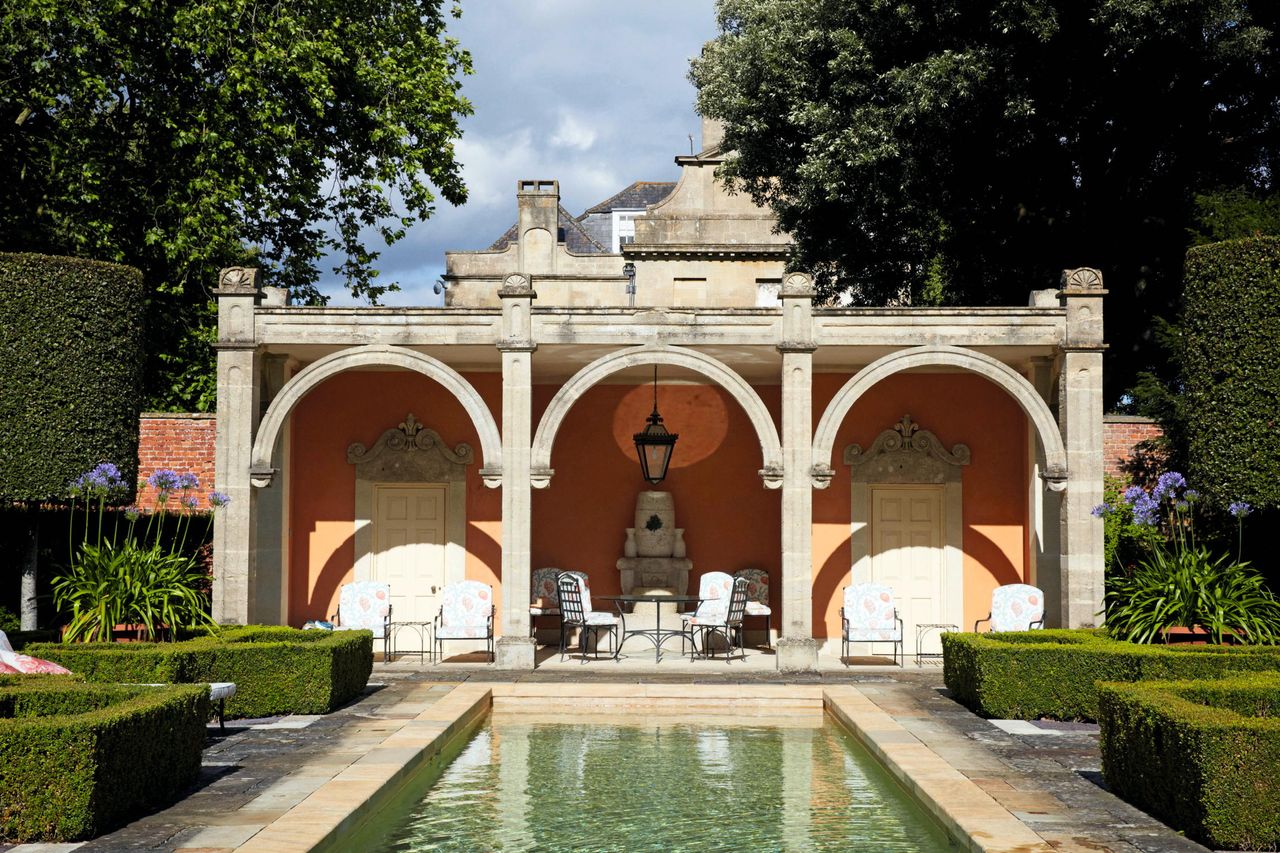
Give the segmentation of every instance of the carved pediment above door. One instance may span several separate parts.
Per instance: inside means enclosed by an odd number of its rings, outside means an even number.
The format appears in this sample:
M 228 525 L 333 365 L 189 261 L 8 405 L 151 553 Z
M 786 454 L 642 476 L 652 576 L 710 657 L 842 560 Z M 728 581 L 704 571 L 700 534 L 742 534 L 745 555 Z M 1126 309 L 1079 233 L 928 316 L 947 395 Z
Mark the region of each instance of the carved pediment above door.
M 470 445 L 461 442 L 451 449 L 438 433 L 423 426 L 411 412 L 397 427 L 386 430 L 372 446 L 368 447 L 358 441 L 348 446 L 347 461 L 356 466 L 358 479 L 378 482 L 446 482 L 465 478 L 465 467 L 474 462 L 474 452 Z
M 948 452 L 934 433 L 920 428 L 908 414 L 890 429 L 881 432 L 865 452 L 859 444 L 851 444 L 844 451 L 843 462 L 850 466 L 854 480 L 881 483 L 922 484 L 951 482 L 960 480 L 962 467 L 971 463 L 970 449 L 965 444 L 956 444 Z

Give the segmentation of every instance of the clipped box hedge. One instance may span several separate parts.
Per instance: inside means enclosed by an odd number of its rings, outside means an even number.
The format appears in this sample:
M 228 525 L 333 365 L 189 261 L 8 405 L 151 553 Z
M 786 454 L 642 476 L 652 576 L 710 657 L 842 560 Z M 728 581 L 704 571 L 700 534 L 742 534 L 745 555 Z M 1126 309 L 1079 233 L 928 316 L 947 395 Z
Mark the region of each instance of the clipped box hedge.
M 1165 681 L 1134 684 L 1103 684 L 1099 686 L 1102 764 L 1105 781 L 1113 793 L 1213 849 L 1273 850 L 1280 846 L 1280 673 L 1266 673 L 1206 681 Z
M 331 712 L 363 692 L 372 670 L 372 634 L 367 631 L 326 632 L 273 626 L 226 627 L 215 633 L 177 642 L 146 643 L 30 644 L 24 649 L 27 654 L 57 662 L 90 682 L 151 683 L 236 682 L 238 692 L 226 704 L 227 717 L 262 717 L 283 714 L 318 714 Z
M 951 633 L 942 635 L 945 684 L 955 698 L 982 716 L 1009 719 L 1097 720 L 1098 713 L 1097 681 L 1123 682 L 1212 678 L 1231 672 L 1280 670 L 1280 646 L 1179 646 L 1143 645 L 1110 639 L 1100 630 L 1048 630 L 991 634 Z
M 173 685 L 162 687 L 86 684 L 71 678 L 42 675 L 0 677 L 0 839 L 7 841 L 74 841 L 94 837 L 134 816 L 168 804 L 197 779 L 210 709 L 207 686 Z

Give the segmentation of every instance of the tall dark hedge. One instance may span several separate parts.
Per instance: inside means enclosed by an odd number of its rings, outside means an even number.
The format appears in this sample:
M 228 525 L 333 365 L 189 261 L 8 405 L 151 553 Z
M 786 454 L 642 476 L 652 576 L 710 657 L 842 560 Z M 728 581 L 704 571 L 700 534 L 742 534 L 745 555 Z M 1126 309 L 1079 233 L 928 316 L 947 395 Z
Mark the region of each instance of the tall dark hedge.
M 1182 377 L 1188 439 L 1188 472 L 1194 485 L 1220 506 L 1234 500 L 1244 500 L 1259 508 L 1280 506 L 1280 237 L 1259 237 L 1194 247 L 1187 253 L 1182 330 Z
M 66 257 L 0 253 L 0 498 L 24 501 L 56 500 L 65 497 L 68 482 L 101 461 L 118 465 L 127 484 L 137 481 L 138 417 L 142 401 L 144 291 L 141 273 L 131 267 Z

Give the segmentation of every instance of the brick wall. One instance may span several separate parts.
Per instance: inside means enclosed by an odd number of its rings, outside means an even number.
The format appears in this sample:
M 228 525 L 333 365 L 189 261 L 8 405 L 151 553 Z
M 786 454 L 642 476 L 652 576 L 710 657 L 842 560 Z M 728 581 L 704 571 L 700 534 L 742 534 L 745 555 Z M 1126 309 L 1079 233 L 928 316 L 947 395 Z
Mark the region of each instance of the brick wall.
M 216 418 L 212 413 L 144 413 L 140 419 L 139 478 L 143 483 L 137 498 L 138 506 L 148 508 L 154 504 L 155 495 L 145 484 L 145 480 L 158 469 L 168 468 L 181 473 L 192 472 L 199 478 L 199 488 L 193 493 L 199 500 L 199 508 L 208 509 L 207 494 L 214 489 Z
M 1147 418 L 1121 415 L 1105 415 L 1104 420 L 1104 468 L 1106 476 L 1129 478 L 1121 466 L 1132 457 L 1135 445 L 1143 441 L 1160 437 L 1164 433 L 1159 425 Z

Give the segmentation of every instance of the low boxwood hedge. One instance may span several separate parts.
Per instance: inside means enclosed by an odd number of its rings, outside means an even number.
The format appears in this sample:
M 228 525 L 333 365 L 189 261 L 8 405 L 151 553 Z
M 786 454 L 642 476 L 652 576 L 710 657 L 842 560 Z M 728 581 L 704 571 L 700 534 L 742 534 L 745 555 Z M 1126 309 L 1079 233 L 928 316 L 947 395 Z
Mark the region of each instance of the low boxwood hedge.
M 1120 797 L 1214 849 L 1275 850 L 1280 841 L 1280 673 L 1266 673 L 1206 681 L 1169 681 L 1099 685 L 1102 767 L 1107 786 Z
M 226 705 L 227 717 L 262 717 L 283 714 L 327 714 L 363 692 L 372 670 L 372 634 L 367 631 L 328 632 L 272 626 L 225 627 L 215 634 L 198 636 L 179 642 L 144 643 L 30 644 L 24 649 L 26 654 L 55 661 L 90 682 L 151 683 L 236 682 L 238 692 Z
M 979 714 L 992 718 L 1021 719 L 1097 720 L 1098 707 L 1097 681 L 1132 682 L 1162 679 L 1216 678 L 1228 672 L 1280 670 L 1280 646 L 1178 646 L 1144 645 L 1115 640 L 1096 630 L 1044 630 L 993 634 L 949 633 L 943 636 L 945 682 L 953 697 Z
M 210 709 L 207 686 L 177 685 L 162 687 L 86 684 L 69 677 L 43 676 L 9 676 L 0 681 L 0 839 L 7 841 L 73 841 L 94 837 L 129 818 L 168 804 L 197 779 Z

